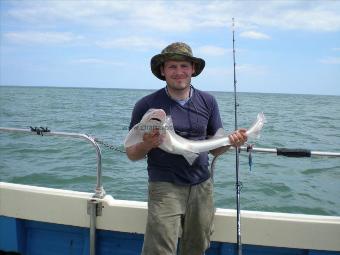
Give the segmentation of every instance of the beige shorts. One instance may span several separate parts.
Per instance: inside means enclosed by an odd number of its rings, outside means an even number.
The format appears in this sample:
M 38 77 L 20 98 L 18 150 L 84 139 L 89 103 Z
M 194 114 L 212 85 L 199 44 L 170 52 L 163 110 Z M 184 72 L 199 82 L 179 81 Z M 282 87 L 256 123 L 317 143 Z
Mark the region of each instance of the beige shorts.
M 166 182 L 149 182 L 148 216 L 142 255 L 175 255 L 176 253 L 179 238 L 180 236 L 179 249 L 179 255 L 202 255 L 209 246 L 213 227 L 213 219 L 215 211 L 213 197 L 213 183 L 210 179 L 200 184 L 192 186 L 181 186 Z

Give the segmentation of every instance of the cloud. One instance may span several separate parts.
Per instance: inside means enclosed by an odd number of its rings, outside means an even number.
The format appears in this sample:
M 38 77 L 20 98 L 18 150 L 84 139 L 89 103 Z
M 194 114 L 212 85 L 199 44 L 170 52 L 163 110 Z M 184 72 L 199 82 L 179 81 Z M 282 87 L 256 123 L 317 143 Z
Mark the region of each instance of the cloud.
M 169 31 L 186 32 L 195 29 L 197 22 L 197 18 L 195 14 L 200 10 L 200 6 L 192 3 L 193 2 L 188 2 L 174 1 L 170 2 L 162 1 L 140 1 L 135 3 L 129 11 L 132 26 L 149 28 L 158 30 L 163 31 Z
M 268 74 L 269 72 L 267 67 L 265 66 L 256 65 L 248 64 L 245 64 L 241 65 L 236 65 L 236 70 L 237 74 L 250 75 L 263 76 Z M 233 74 L 233 67 L 223 67 L 219 66 L 217 67 L 207 67 L 204 72 L 209 76 L 220 76 L 218 75 L 224 76 L 228 76 Z
M 264 76 L 269 74 L 269 68 L 263 65 L 246 64 L 242 64 L 240 65 L 236 65 L 236 69 L 238 73 L 242 75 L 245 74 L 255 76 Z
M 9 16 L 22 21 L 32 23 L 37 23 L 42 26 L 48 25 L 57 21 L 60 22 L 71 22 L 77 24 L 82 24 L 98 26 L 106 26 L 119 25 L 119 23 L 128 11 L 130 6 L 128 0 L 125 3 L 118 1 L 113 2 L 109 1 L 37 1 L 23 1 L 19 3 L 12 3 L 12 8 L 8 12 Z
M 204 71 L 204 74 L 207 76 L 205 77 L 220 76 L 229 76 L 233 74 L 233 68 L 228 67 L 224 67 L 218 66 L 220 67 L 206 67 Z
M 93 65 L 110 65 L 119 66 L 123 66 L 126 64 L 122 62 L 116 62 L 104 59 L 96 58 L 79 58 L 81 59 L 76 59 L 71 61 L 72 64 L 76 64 Z
M 164 48 L 166 46 L 166 42 L 153 38 L 146 37 L 130 36 L 131 37 L 126 37 L 118 38 L 110 40 L 97 41 L 95 44 L 100 47 L 103 48 L 121 48 L 133 50 L 139 50 L 160 49 Z
M 279 29 L 309 30 L 316 31 L 340 31 L 340 1 L 299 1 L 295 0 L 287 1 L 191 1 L 90 1 L 42 1 L 12 2 L 7 14 L 12 18 L 40 26 L 47 26 L 55 22 L 74 23 L 88 26 L 124 28 L 139 30 L 153 29 L 168 32 L 185 32 L 193 30 L 198 31 L 203 28 L 212 28 L 231 27 L 231 18 L 235 16 L 237 28 L 244 30 L 256 30 L 260 27 L 267 27 Z
M 4 34 L 4 37 L 8 40 L 16 43 L 25 44 L 27 43 L 32 44 L 59 44 L 68 43 L 79 40 L 83 39 L 83 37 L 74 35 L 74 34 L 66 32 L 50 32 L 28 31 L 24 31 L 22 32 L 9 32 Z
M 312 30 L 313 31 L 338 31 L 340 28 L 340 16 L 332 11 L 330 10 L 321 10 L 314 9 L 310 10 L 290 10 L 280 16 L 282 17 L 281 21 L 276 20 L 277 26 L 287 29 Z
M 207 46 L 202 46 L 198 48 L 197 47 L 196 53 L 197 51 L 197 55 L 214 56 L 222 56 L 229 52 L 231 52 L 231 49 L 227 49 L 222 47 L 219 47 L 211 45 L 205 45 Z
M 244 6 L 244 10 L 242 10 L 242 4 L 246 5 L 246 1 L 242 1 L 240 5 L 237 6 L 237 13 L 241 14 L 240 21 L 243 28 L 252 30 L 261 27 L 267 27 L 286 30 L 316 31 L 321 32 L 340 31 L 340 1 L 262 1 L 263 4 L 259 4 L 260 1 L 247 1 L 248 5 Z
M 57 21 L 97 27 L 114 27 L 135 28 L 139 29 L 144 28 L 150 28 L 165 31 L 189 31 L 193 26 L 194 20 L 187 13 L 196 12 L 195 4 L 187 4 L 176 1 L 170 4 L 163 1 L 95 1 L 88 1 L 53 1 L 37 2 L 33 1 L 17 4 L 13 4 L 14 8 L 9 11 L 10 16 L 19 20 L 31 23 L 37 23 L 43 26 Z M 180 26 L 176 20 L 181 22 Z M 183 12 L 183 8 L 187 11 Z M 46 21 L 41 23 L 41 20 Z
M 327 57 L 325 58 L 320 60 L 320 63 L 325 64 L 337 65 L 340 64 L 340 57 Z
M 270 36 L 263 33 L 258 32 L 254 31 L 247 31 L 243 32 L 239 35 L 242 37 L 258 40 L 268 40 L 272 38 Z

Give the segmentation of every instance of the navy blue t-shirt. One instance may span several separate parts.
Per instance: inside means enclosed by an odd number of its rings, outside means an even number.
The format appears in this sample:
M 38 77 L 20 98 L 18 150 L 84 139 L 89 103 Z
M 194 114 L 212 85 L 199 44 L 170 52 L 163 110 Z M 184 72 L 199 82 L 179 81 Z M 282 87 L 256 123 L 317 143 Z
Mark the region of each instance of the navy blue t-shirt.
M 130 126 L 130 129 L 141 120 L 143 116 L 150 108 L 159 109 L 163 109 L 167 115 L 171 115 L 174 126 L 175 132 L 182 137 L 193 140 L 203 140 L 210 136 L 214 135 L 218 129 L 222 126 L 218 105 L 215 98 L 211 95 L 205 92 L 192 88 L 192 94 L 189 100 L 183 105 L 169 97 L 165 88 L 163 88 L 149 95 L 144 97 L 137 102 L 133 110 Z M 182 185 L 194 185 L 202 182 L 206 180 L 210 177 L 209 169 L 208 152 L 200 153 L 199 157 L 194 162 L 191 166 L 183 156 L 168 153 L 158 148 L 154 148 L 148 154 L 148 169 L 149 181 L 159 181 L 170 182 Z

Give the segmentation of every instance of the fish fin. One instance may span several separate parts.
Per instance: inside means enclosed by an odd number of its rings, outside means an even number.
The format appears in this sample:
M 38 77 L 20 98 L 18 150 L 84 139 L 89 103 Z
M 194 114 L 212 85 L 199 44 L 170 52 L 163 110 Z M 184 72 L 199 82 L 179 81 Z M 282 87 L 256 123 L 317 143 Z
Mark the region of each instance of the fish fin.
M 199 153 L 192 152 L 190 151 L 186 151 L 186 152 L 181 155 L 187 160 L 187 161 L 191 166 L 193 163 L 199 155 Z
M 174 127 L 173 122 L 171 116 L 166 116 L 165 123 L 164 121 L 163 127 L 165 127 L 165 129 L 170 131 L 174 131 Z
M 160 146 L 158 147 L 161 149 L 167 152 L 171 153 L 173 150 L 173 149 L 170 138 L 168 133 L 165 132 L 163 136 L 163 140 Z
M 169 153 L 173 153 L 178 154 L 174 152 L 174 148 L 171 141 L 170 134 L 174 133 L 174 131 L 168 130 L 163 138 L 163 141 L 159 147 L 161 149 Z M 181 153 L 177 155 L 182 155 L 187 161 L 191 166 L 195 160 L 199 155 L 199 154 L 200 153 L 189 150 L 184 150 L 186 151 L 181 151 Z
M 258 139 L 260 137 L 260 133 L 263 127 L 264 123 L 266 123 L 266 119 L 263 112 L 262 112 L 257 115 L 257 119 L 255 121 L 248 130 L 247 133 L 248 138 L 253 139 Z
M 214 136 L 211 138 L 219 138 L 224 137 L 228 135 L 224 129 L 223 128 L 219 128 L 216 132 Z
M 139 128 L 140 124 L 138 123 L 130 130 L 125 139 L 124 143 L 124 147 L 126 148 L 134 145 L 143 141 L 143 135 Z

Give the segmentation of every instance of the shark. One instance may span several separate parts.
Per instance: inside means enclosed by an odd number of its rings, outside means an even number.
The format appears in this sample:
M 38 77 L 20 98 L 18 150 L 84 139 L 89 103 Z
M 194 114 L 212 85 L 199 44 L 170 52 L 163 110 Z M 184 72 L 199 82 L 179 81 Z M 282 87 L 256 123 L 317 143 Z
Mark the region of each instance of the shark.
M 201 152 L 207 152 L 214 149 L 225 146 L 230 146 L 231 143 L 227 134 L 223 128 L 220 128 L 215 135 L 210 138 L 203 140 L 191 140 L 182 137 L 175 132 L 171 116 L 167 116 L 164 110 L 160 109 L 149 109 L 144 115 L 139 123 L 132 127 L 132 128 L 127 135 L 124 142 L 124 147 L 127 148 L 143 141 L 143 135 L 147 132 L 149 132 L 154 129 L 158 129 L 162 136 L 163 140 L 159 147 L 161 149 L 169 153 L 181 155 L 185 158 L 190 165 L 192 165 Z M 256 119 L 246 132 L 248 138 L 258 138 L 266 120 L 264 115 L 262 112 L 258 114 Z

